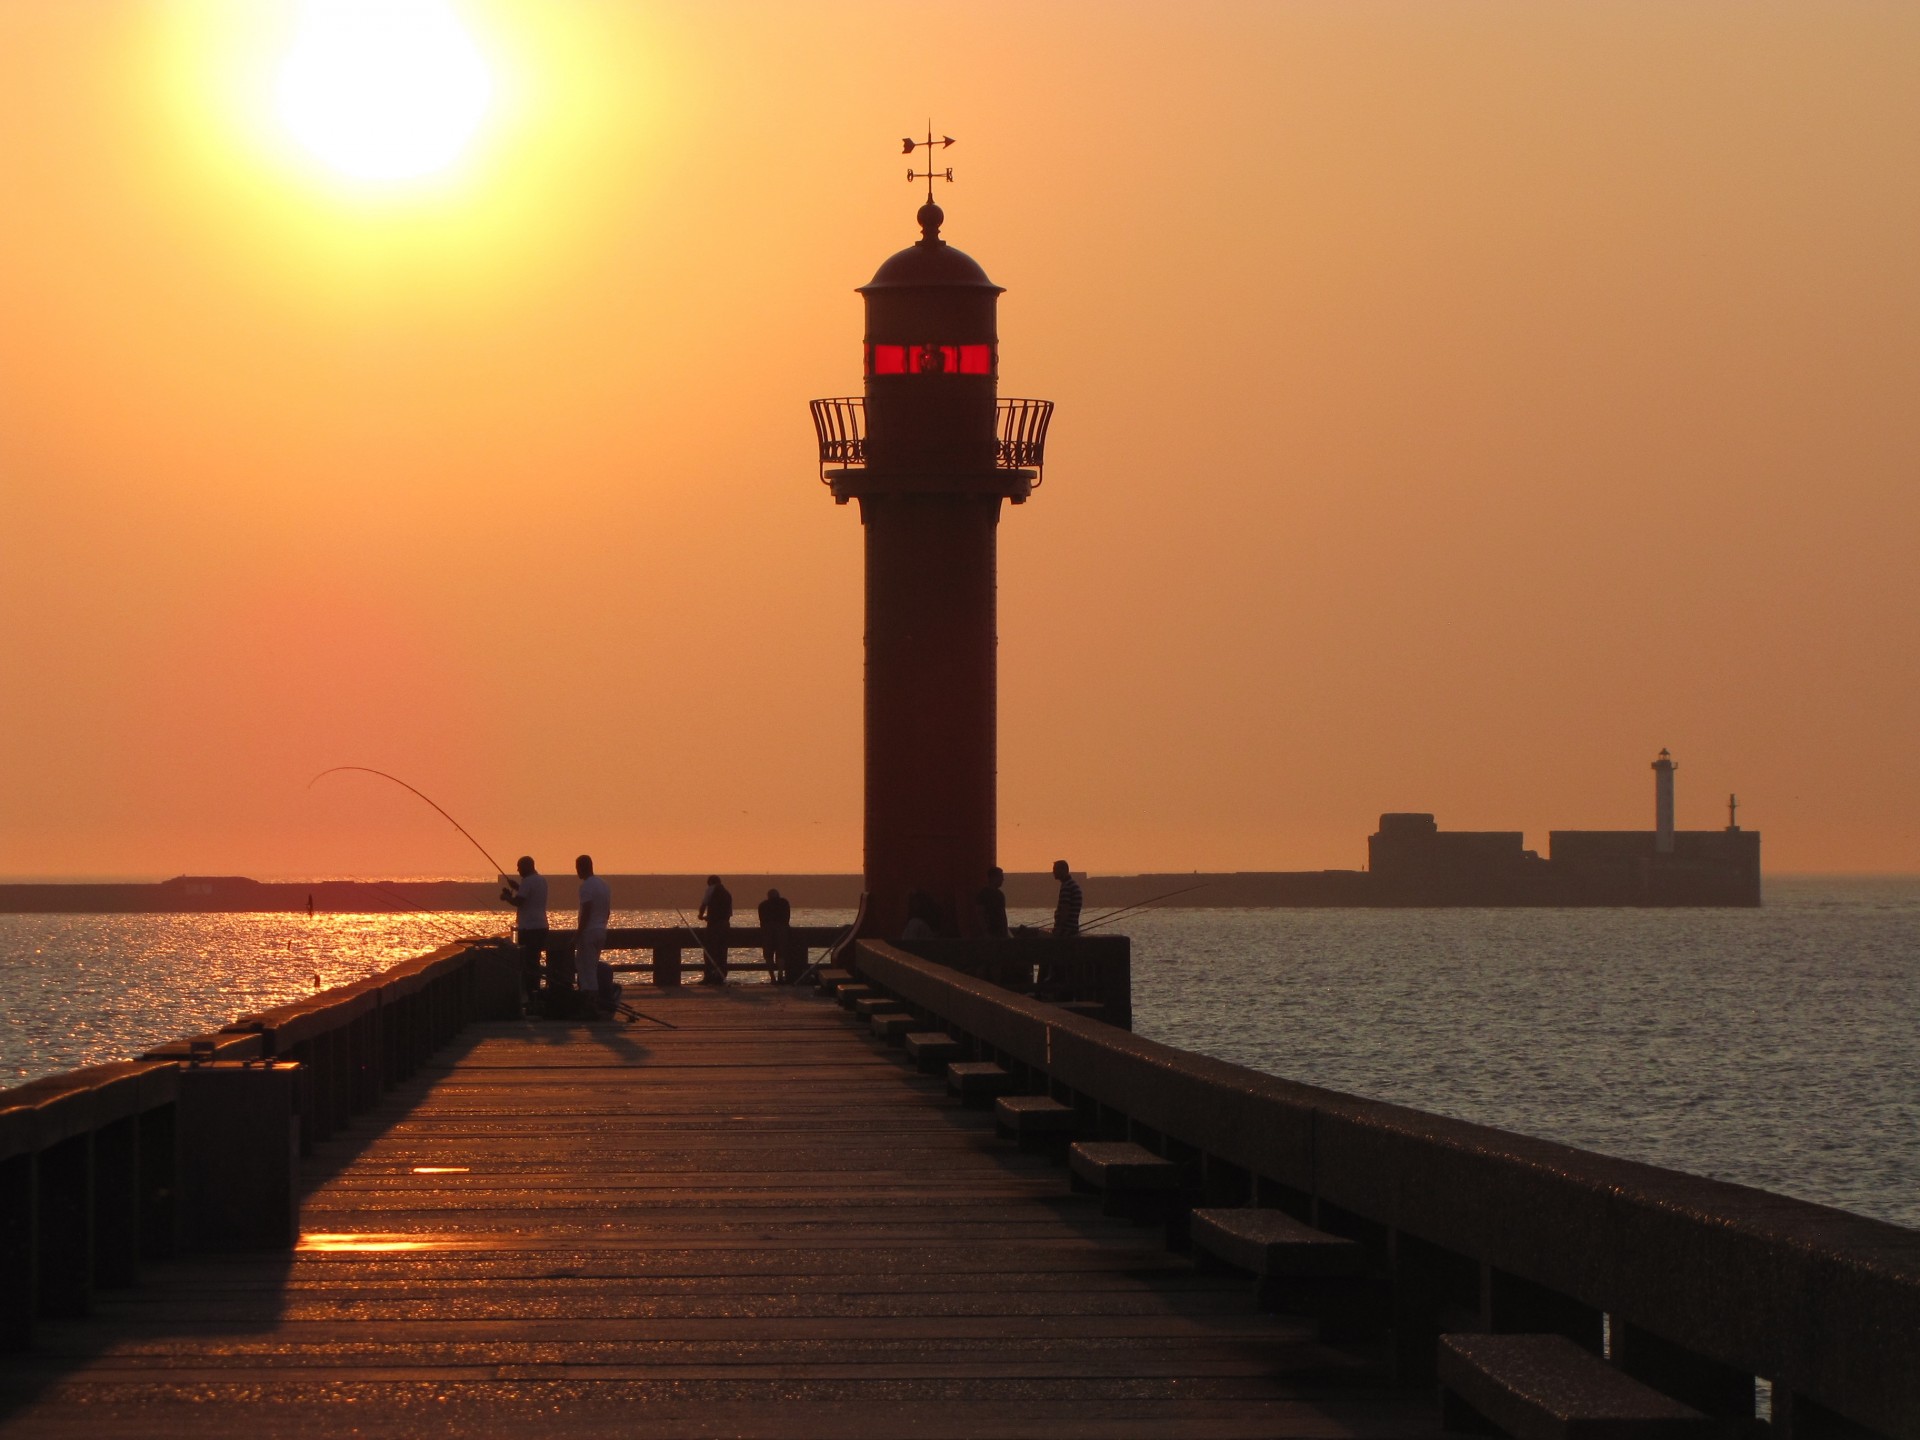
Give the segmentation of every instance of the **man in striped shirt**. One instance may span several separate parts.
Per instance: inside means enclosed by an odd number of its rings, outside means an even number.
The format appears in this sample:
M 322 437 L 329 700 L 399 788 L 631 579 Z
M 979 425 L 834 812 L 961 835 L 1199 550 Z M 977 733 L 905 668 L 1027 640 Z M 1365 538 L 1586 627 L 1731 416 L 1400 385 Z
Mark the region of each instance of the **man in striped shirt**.
M 1083 899 L 1081 887 L 1073 877 L 1069 864 L 1064 859 L 1054 862 L 1052 873 L 1060 884 L 1054 919 L 1053 934 L 1057 941 L 1070 941 L 1078 936 Z

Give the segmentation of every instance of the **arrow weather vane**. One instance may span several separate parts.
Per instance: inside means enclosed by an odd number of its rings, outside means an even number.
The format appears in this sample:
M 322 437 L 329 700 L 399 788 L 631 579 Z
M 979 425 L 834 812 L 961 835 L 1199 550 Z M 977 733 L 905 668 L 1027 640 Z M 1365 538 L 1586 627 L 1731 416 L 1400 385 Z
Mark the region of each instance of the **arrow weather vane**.
M 936 146 L 945 149 L 955 143 L 954 137 L 945 136 L 935 139 L 929 121 L 927 136 L 924 140 L 916 140 L 910 137 L 903 138 L 903 153 L 911 158 L 917 149 L 924 148 L 931 149 Z M 952 167 L 948 167 L 943 171 L 930 170 L 918 173 L 910 165 L 907 177 L 910 183 L 922 179 L 927 181 L 927 203 L 933 203 L 933 182 L 937 179 L 942 179 L 951 184 L 954 178 Z

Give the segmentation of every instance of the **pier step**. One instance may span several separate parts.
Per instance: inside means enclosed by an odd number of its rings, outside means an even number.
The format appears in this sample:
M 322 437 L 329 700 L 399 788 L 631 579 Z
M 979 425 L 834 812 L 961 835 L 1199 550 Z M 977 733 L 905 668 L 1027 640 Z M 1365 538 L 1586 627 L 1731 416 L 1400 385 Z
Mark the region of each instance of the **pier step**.
M 1168 1227 L 1168 1244 L 1184 1246 L 1184 1204 L 1185 1174 L 1180 1166 L 1135 1143 L 1090 1141 L 1071 1144 L 1068 1157 L 1071 1184 L 1077 1191 L 1099 1194 L 1105 1214 L 1127 1217 L 1139 1223 L 1164 1222 Z
M 895 1013 L 905 1013 L 905 1007 L 899 1002 L 888 996 L 873 994 L 856 997 L 851 1007 L 861 1019 L 872 1019 L 876 1014 Z
M 919 1031 L 906 1034 L 904 1043 L 908 1056 L 922 1072 L 938 1073 L 951 1063 L 964 1058 L 966 1048 L 951 1036 L 942 1031 Z
M 1006 1095 L 995 1101 L 996 1130 L 1000 1138 L 1018 1141 L 1022 1148 L 1064 1147 L 1079 1130 L 1079 1116 L 1072 1107 L 1046 1096 Z
M 1722 1424 L 1637 1381 L 1563 1335 L 1457 1334 L 1440 1336 L 1437 1360 L 1445 1428 L 1453 1432 L 1484 1433 L 1489 1425 L 1516 1440 L 1706 1440 L 1723 1432 Z
M 1100 1193 L 1138 1192 L 1176 1192 L 1180 1187 L 1180 1170 L 1176 1164 L 1135 1143 L 1088 1141 L 1075 1143 L 1070 1149 L 1070 1168 L 1076 1183 Z
M 872 987 L 858 982 L 840 984 L 834 992 L 834 998 L 842 1008 L 853 1009 L 857 1001 L 872 996 L 876 993 Z
M 899 1045 L 913 1028 L 922 1022 L 904 1010 L 874 1012 L 869 1018 L 870 1031 L 874 1037 L 890 1045 Z
M 999 1065 L 991 1062 L 956 1062 L 948 1063 L 946 1074 L 948 1091 L 970 1107 L 982 1107 L 1009 1092 L 1013 1084 L 1013 1077 Z
M 1368 1271 L 1368 1258 L 1361 1244 L 1310 1227 L 1279 1210 L 1251 1208 L 1201 1208 L 1191 1212 L 1191 1238 L 1194 1249 L 1229 1267 L 1263 1278 L 1328 1277 L 1360 1277 Z
M 1189 1215 L 1189 1238 L 1197 1263 L 1239 1270 L 1256 1277 L 1255 1292 L 1263 1309 L 1316 1318 L 1322 1340 L 1356 1340 L 1376 1334 L 1387 1325 L 1391 1296 L 1389 1285 L 1372 1277 L 1370 1257 L 1358 1242 L 1317 1230 L 1276 1209 L 1243 1208 L 1197 1208 Z
M 851 973 L 843 969 L 831 967 L 819 970 L 815 975 L 814 983 L 824 993 L 833 994 L 842 985 L 854 983 Z

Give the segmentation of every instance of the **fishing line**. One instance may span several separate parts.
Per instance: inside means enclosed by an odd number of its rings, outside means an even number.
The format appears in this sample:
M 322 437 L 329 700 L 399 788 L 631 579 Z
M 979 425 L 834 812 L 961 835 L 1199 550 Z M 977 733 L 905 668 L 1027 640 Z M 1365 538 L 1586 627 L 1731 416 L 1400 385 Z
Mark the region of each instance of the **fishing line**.
M 503 876 L 508 873 L 481 843 L 445 809 L 415 786 L 387 772 L 359 765 L 342 765 L 323 770 L 308 782 L 309 789 L 321 778 L 334 773 L 349 771 L 371 774 L 400 786 L 426 803 L 451 824 L 491 864 L 495 876 Z
M 1111 911 L 1084 924 L 1080 928 L 1081 933 L 1119 917 L 1152 906 L 1162 901 L 1205 888 L 1210 888 L 1219 882 L 1204 882 L 1200 884 L 1186 887 L 1157 896 L 1150 899 Z
M 424 917 L 424 922 L 454 940 L 464 940 L 472 937 L 459 931 L 449 923 L 435 918 L 440 912 L 431 911 L 426 907 L 418 904 L 396 891 L 389 885 L 383 882 L 376 882 L 375 888 Z
M 405 913 L 395 907 L 395 902 L 411 905 L 404 897 L 374 893 L 367 897 L 370 902 L 386 905 L 386 909 L 373 911 L 369 913 L 388 914 L 407 919 Z M 465 939 L 470 937 L 455 934 L 450 925 L 433 918 L 431 912 L 422 911 L 425 923 L 451 939 Z M 368 882 L 374 891 L 384 891 L 386 887 L 376 882 Z

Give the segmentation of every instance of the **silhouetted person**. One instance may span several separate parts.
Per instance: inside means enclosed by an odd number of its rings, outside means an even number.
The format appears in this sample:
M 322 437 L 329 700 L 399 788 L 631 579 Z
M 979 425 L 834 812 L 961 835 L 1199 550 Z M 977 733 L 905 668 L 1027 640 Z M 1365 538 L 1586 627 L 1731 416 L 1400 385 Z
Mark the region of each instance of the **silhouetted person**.
M 791 934 L 791 903 L 775 888 L 769 888 L 765 899 L 756 907 L 762 934 L 763 959 L 767 962 L 769 981 L 776 984 L 789 977 L 782 974 L 782 960 L 790 948 Z
M 610 888 L 604 879 L 594 875 L 592 857 L 581 854 L 576 861 L 576 872 L 580 878 L 578 928 L 575 950 L 575 966 L 578 989 L 588 999 L 598 1001 L 598 963 L 606 941 L 611 909 Z
M 1069 942 L 1078 937 L 1083 903 L 1082 889 L 1073 876 L 1069 864 L 1064 860 L 1056 860 L 1051 872 L 1059 883 L 1058 897 L 1054 916 L 1053 931 L 1056 941 Z
M 1010 937 L 1007 902 L 1003 887 L 1004 871 L 995 865 L 987 873 L 988 883 L 974 897 L 982 934 L 985 938 L 1004 939 Z
M 540 981 L 542 957 L 549 938 L 548 880 L 538 873 L 532 857 L 524 855 L 517 860 L 517 878 L 509 880 L 500 892 L 500 898 L 516 908 L 516 931 L 522 954 L 522 973 L 525 998 L 530 1001 L 537 993 Z
M 1052 872 L 1060 887 L 1054 915 L 1051 954 L 1041 960 L 1038 982 L 1044 990 L 1055 990 L 1070 983 L 1071 955 L 1079 934 L 1083 900 L 1082 888 L 1073 877 L 1069 864 L 1063 859 L 1054 863 Z
M 705 969 L 701 984 L 725 984 L 730 925 L 733 908 L 733 897 L 717 875 L 710 875 L 697 917 L 707 924 L 703 942 Z
M 909 893 L 906 903 L 908 918 L 901 934 L 901 939 L 908 940 L 939 938 L 942 933 L 944 917 L 937 899 L 927 891 L 916 889 Z

